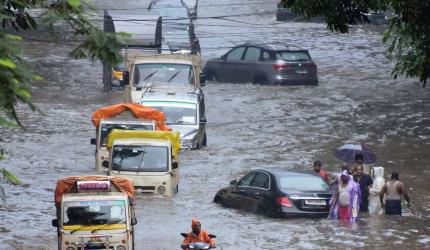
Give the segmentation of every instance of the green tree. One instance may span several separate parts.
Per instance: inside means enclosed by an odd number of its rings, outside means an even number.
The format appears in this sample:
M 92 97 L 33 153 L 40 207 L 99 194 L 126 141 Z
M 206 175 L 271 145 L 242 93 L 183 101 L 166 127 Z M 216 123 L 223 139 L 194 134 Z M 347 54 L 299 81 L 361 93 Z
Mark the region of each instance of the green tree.
M 38 31 L 41 23 L 45 24 L 49 27 L 53 28 L 55 23 L 63 22 L 69 26 L 77 36 L 81 38 L 82 42 L 75 48 L 71 51 L 70 55 L 75 58 L 88 58 L 91 60 L 101 60 L 113 65 L 117 64 L 121 62 L 121 58 L 118 53 L 121 48 L 121 41 L 115 34 L 104 33 L 96 24 L 92 23 L 84 14 L 84 10 L 93 9 L 86 1 L 76 0 L 58 0 L 54 2 L 53 0 L 0 0 L 0 19 L 1 23 L 0 32 L 0 126 L 15 127 L 24 128 L 20 122 L 15 108 L 18 102 L 21 102 L 28 105 L 31 109 L 36 110 L 36 108 L 31 101 L 31 94 L 29 90 L 29 85 L 36 80 L 42 79 L 32 72 L 21 54 L 20 44 L 23 38 L 19 35 L 21 31 L 32 30 Z M 42 15 L 36 18 L 30 15 L 31 11 L 36 9 L 45 11 Z
M 118 53 L 121 47 L 121 40 L 114 34 L 104 33 L 97 25 L 91 22 L 84 14 L 84 10 L 91 9 L 87 1 L 75 0 L 58 0 L 54 2 L 53 0 L 0 0 L 0 110 L 0 127 L 20 128 L 24 128 L 20 121 L 15 108 L 19 102 L 26 104 L 33 110 L 38 109 L 31 103 L 31 94 L 28 87 L 35 81 L 42 79 L 31 71 L 28 64 L 22 57 L 20 46 L 22 39 L 20 31 L 33 30 L 37 32 L 42 22 L 53 29 L 55 23 L 63 22 L 69 26 L 74 33 L 82 39 L 81 43 L 71 51 L 70 55 L 75 58 L 88 58 L 91 60 L 101 60 L 113 65 L 117 64 L 121 62 L 121 58 Z M 16 185 L 20 184 L 18 178 L 2 167 L 0 172 L 7 181 Z M 45 11 L 40 17 L 33 17 L 30 13 L 36 9 Z M 4 194 L 3 189 L 0 185 L 0 198 L 4 199 Z M 1 149 L 0 151 L 0 160 L 3 158 Z
M 386 12 L 391 14 L 382 41 L 388 45 L 388 55 L 393 56 L 396 61 L 395 65 L 392 71 L 392 77 L 397 78 L 400 74 L 409 77 L 417 77 L 422 83 L 424 88 L 430 77 L 430 0 L 282 0 L 283 7 L 289 8 L 295 13 L 308 18 L 315 16 L 320 16 L 326 21 L 328 28 L 332 31 L 337 31 L 343 33 L 348 33 L 349 26 L 368 21 L 364 13 L 381 12 Z

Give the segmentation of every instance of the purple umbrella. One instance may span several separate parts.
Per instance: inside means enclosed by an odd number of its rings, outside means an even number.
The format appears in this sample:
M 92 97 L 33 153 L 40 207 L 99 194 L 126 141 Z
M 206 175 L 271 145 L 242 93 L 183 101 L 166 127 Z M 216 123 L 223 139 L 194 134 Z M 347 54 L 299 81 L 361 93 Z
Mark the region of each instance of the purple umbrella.
M 369 164 L 374 162 L 376 161 L 376 157 L 374 153 L 373 153 L 363 145 L 357 144 L 346 144 L 336 149 L 335 154 L 336 157 L 344 161 L 349 162 L 355 162 L 355 156 L 359 154 L 363 155 L 364 161 L 365 164 Z

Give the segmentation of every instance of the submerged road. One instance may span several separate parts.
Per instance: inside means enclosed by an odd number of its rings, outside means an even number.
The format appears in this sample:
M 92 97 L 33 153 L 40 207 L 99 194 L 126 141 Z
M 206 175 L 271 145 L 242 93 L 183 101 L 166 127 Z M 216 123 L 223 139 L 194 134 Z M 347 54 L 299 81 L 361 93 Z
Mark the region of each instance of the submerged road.
M 394 64 L 385 57 L 385 47 L 381 44 L 383 28 L 366 26 L 352 28 L 350 34 L 342 35 L 328 32 L 322 23 L 279 23 L 274 20 L 275 2 L 238 0 L 233 4 L 229 0 L 212 1 L 199 1 L 198 18 L 195 23 L 204 59 L 221 56 L 231 47 L 246 41 L 265 42 L 277 42 L 308 49 L 319 68 L 319 87 L 295 86 L 265 86 L 249 84 L 209 83 L 205 87 L 208 127 L 208 147 L 197 151 L 183 151 L 181 157 L 181 179 L 178 195 L 172 198 L 143 195 L 137 197 L 136 249 L 179 249 L 182 238 L 178 233 L 190 230 L 191 218 L 198 217 L 202 222 L 202 228 L 216 234 L 219 249 L 343 249 L 347 248 L 390 249 L 394 246 L 406 249 L 430 249 L 430 202 L 428 198 L 428 182 L 430 178 L 430 157 L 428 153 L 430 142 L 430 90 L 421 88 L 418 82 L 412 79 L 391 79 L 389 73 Z M 94 174 L 94 148 L 89 142 L 96 132 L 90 121 L 91 115 L 97 108 L 122 101 L 122 92 L 102 93 L 102 72 L 100 64 L 93 64 L 85 60 L 70 60 L 66 54 L 72 48 L 68 41 L 56 44 L 37 41 L 26 41 L 24 50 L 35 69 L 46 79 L 32 88 L 35 103 L 45 114 L 33 112 L 22 106 L 18 108 L 27 131 L 1 129 L 2 138 L 1 147 L 5 149 L 8 159 L 0 162 L 0 167 L 5 167 L 15 173 L 26 185 L 17 187 L 6 185 L 7 202 L 0 205 L 0 249 L 56 249 L 56 229 L 50 225 L 55 213 L 53 193 L 57 179 L 64 176 Z M 363 142 L 377 154 L 378 160 L 375 165 L 385 167 L 385 175 L 396 169 L 409 188 L 413 206 L 403 217 L 363 216 L 359 222 L 351 225 L 323 219 L 273 219 L 222 207 L 212 202 L 215 192 L 250 169 L 256 168 L 307 169 L 314 159 L 320 159 L 328 171 L 338 171 L 339 161 L 333 156 L 333 149 L 349 141 Z M 142 1 L 128 1 L 123 7 L 137 8 L 144 5 Z M 108 2 L 95 0 L 98 7 Z

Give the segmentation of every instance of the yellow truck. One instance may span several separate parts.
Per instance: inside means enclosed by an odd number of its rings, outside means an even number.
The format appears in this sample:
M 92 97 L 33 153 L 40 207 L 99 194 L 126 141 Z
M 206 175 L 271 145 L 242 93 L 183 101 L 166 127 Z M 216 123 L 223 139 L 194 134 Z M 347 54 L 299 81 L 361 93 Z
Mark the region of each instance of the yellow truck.
M 119 130 L 112 130 L 108 137 L 109 161 L 104 161 L 103 165 L 108 168 L 108 175 L 126 177 L 133 181 L 135 188 L 143 192 L 154 193 L 168 196 L 172 196 L 179 191 L 179 169 L 180 137 L 178 132 L 164 131 L 141 131 Z
M 100 249 L 131 250 L 134 249 L 134 226 L 137 222 L 134 211 L 134 198 L 135 192 L 132 181 L 122 177 L 100 176 L 72 176 L 58 179 L 55 192 L 56 218 L 52 222 L 52 226 L 57 227 L 58 249 L 63 250 Z

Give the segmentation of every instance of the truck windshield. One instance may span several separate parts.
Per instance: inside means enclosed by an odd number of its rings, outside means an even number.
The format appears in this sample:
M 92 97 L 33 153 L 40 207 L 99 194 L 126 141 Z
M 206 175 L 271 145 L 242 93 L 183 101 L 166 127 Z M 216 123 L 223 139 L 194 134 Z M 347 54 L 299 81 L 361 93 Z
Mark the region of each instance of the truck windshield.
M 134 145 L 129 145 L 125 146 L 121 145 L 121 146 L 113 146 L 112 165 L 112 170 L 121 171 L 146 172 L 168 172 L 168 148 L 165 146 Z
M 103 124 L 101 125 L 100 138 L 100 144 L 98 145 L 105 146 L 106 146 L 107 142 L 107 138 L 112 129 L 132 130 L 154 130 L 154 125 L 152 124 Z
M 142 101 L 141 104 L 152 107 L 163 112 L 166 117 L 166 123 L 176 125 L 195 125 L 196 121 L 197 113 L 196 104 L 192 103 L 180 102 L 170 102 Z
M 93 225 L 112 224 L 110 223 L 119 224 L 126 224 L 126 209 L 124 200 L 93 200 L 91 201 L 72 201 L 64 202 L 64 219 L 63 223 L 65 228 L 69 225 Z
M 191 84 L 194 77 L 193 71 L 191 65 L 181 64 L 164 64 L 166 63 L 158 64 L 147 63 L 145 64 L 137 64 L 134 71 L 134 83 L 135 87 L 143 87 L 147 83 L 151 83 L 155 82 L 162 83 L 185 84 L 183 85 Z

